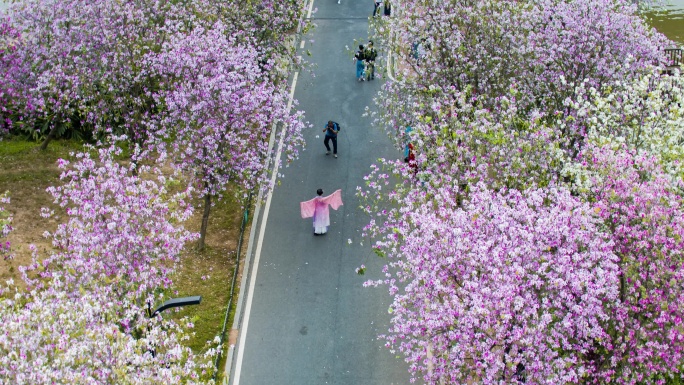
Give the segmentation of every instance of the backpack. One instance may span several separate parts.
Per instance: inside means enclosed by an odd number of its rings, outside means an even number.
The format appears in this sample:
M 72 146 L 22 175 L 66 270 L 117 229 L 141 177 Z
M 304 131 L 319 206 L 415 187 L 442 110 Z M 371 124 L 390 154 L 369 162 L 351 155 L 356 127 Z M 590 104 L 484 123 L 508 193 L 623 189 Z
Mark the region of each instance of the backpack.
M 341 131 L 341 126 L 337 122 L 333 122 L 333 128 L 339 133 L 340 129 Z

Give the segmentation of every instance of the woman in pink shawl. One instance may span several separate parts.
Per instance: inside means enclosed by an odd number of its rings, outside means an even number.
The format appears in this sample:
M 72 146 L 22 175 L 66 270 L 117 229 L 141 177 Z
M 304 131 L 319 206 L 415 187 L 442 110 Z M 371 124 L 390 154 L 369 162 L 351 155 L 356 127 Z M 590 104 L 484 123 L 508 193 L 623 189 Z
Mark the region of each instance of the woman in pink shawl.
M 341 190 L 339 189 L 327 197 L 322 197 L 323 193 L 323 189 L 318 189 L 316 197 L 308 201 L 300 203 L 301 214 L 302 218 L 308 218 L 313 217 L 314 235 L 321 235 L 325 234 L 330 223 L 329 212 L 329 206 L 336 210 L 343 204 L 341 198 Z

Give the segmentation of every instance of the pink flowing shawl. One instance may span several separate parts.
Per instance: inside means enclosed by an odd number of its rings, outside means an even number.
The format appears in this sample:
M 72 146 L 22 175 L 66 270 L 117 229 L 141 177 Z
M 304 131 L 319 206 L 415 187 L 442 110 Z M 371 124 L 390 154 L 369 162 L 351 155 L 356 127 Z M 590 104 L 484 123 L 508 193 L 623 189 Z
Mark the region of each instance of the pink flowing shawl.
M 313 217 L 314 227 L 330 226 L 329 211 L 329 206 L 336 210 L 343 204 L 341 197 L 341 189 L 339 189 L 327 197 L 322 197 L 318 196 L 308 201 L 300 203 L 301 214 L 302 218 L 308 218 Z

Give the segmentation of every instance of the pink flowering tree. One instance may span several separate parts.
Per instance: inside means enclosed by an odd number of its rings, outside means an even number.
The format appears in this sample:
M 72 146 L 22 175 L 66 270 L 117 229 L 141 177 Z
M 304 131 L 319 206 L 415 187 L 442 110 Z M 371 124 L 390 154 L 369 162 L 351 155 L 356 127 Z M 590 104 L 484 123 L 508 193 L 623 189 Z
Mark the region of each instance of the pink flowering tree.
M 211 345 L 199 356 L 183 343 L 193 325 L 187 320 L 177 322 L 156 317 L 149 318 L 148 310 L 151 303 L 165 300 L 158 292 L 169 285 L 183 246 L 196 237 L 181 226 L 191 212 L 187 192 L 171 193 L 166 188 L 175 181 L 153 167 L 118 162 L 122 152 L 118 145 L 123 138 L 117 138 L 114 144 L 76 154 L 74 162 L 60 161 L 62 185 L 48 189 L 59 206 L 65 210 L 67 219 L 51 235 L 55 249 L 45 256 L 32 246 L 33 263 L 19 268 L 29 290 L 16 287 L 10 281 L 0 294 L 0 321 L 5 332 L 0 337 L 0 382 L 25 383 L 109 383 L 166 384 L 179 381 L 190 384 L 211 383 L 212 362 L 219 349 Z M 43 216 L 51 215 L 50 210 L 44 210 Z
M 520 114 L 519 92 L 512 88 L 507 94 L 490 102 L 490 107 L 484 106 L 480 97 L 473 97 L 470 92 L 455 93 L 432 98 L 429 109 L 423 110 L 412 125 L 413 130 L 408 133 L 396 132 L 396 137 L 411 143 L 416 156 L 415 163 L 408 167 L 401 163 L 392 161 L 383 161 L 384 166 L 405 178 L 436 186 L 458 184 L 463 187 L 485 181 L 491 188 L 507 188 L 524 189 L 532 185 L 545 186 L 557 180 L 565 158 L 558 148 L 554 127 L 547 124 L 539 113 L 526 117 Z
M 664 62 L 663 49 L 668 43 L 665 37 L 654 30 L 638 15 L 636 6 L 632 1 L 614 0 L 594 0 L 554 1 L 531 2 L 531 7 L 523 12 L 522 19 L 525 23 L 526 37 L 525 49 L 530 53 L 529 60 L 516 80 L 533 100 L 529 101 L 550 113 L 563 110 L 563 100 L 574 95 L 575 87 L 582 85 L 598 89 L 636 78 L 651 66 L 657 66 Z
M 221 197 L 230 182 L 243 194 L 255 188 L 267 187 L 267 167 L 269 140 L 272 131 L 277 129 L 285 145 L 284 150 L 290 160 L 297 156 L 297 145 L 302 144 L 301 129 L 301 113 L 290 113 L 284 88 L 276 86 L 263 76 L 269 69 L 269 64 L 259 65 L 260 51 L 228 36 L 223 24 L 218 23 L 210 29 L 197 28 L 187 35 L 175 37 L 166 44 L 163 53 L 151 57 L 152 67 L 173 85 L 157 95 L 158 103 L 166 105 L 166 111 L 157 123 L 157 138 L 169 144 L 171 161 L 191 176 L 200 194 L 205 200 L 199 247 L 203 248 L 212 198 Z
M 314 27 L 311 20 L 304 17 L 308 2 L 304 0 L 292 0 L 288 1 L 268 0 L 253 2 L 246 2 L 239 0 L 232 0 L 224 2 L 209 2 L 215 7 L 220 7 L 221 11 L 222 21 L 237 40 L 244 44 L 248 44 L 260 48 L 259 61 L 262 65 L 268 64 L 268 70 L 264 75 L 272 82 L 277 85 L 287 79 L 292 68 L 297 68 L 305 65 L 300 56 L 295 44 L 290 44 L 294 33 L 305 33 Z
M 164 107 L 156 104 L 153 94 L 161 87 L 158 80 L 146 65 L 145 57 L 161 51 L 163 44 L 174 36 L 186 34 L 196 28 L 208 28 L 216 22 L 236 15 L 235 9 L 244 9 L 244 2 L 221 4 L 208 0 L 181 3 L 145 0 L 129 3 L 110 0 L 82 1 L 26 0 L 9 7 L 8 22 L 12 29 L 31 37 L 17 45 L 16 60 L 20 65 L 7 73 L 13 79 L 22 79 L 22 68 L 31 68 L 30 76 L 20 90 L 28 96 L 22 111 L 32 119 L 25 119 L 14 127 L 38 138 L 45 138 L 44 147 L 54 137 L 61 135 L 99 136 L 106 132 L 125 133 L 130 139 L 140 144 L 148 138 L 147 126 L 141 124 Z M 281 62 L 283 68 L 296 61 L 293 50 L 286 49 L 284 32 L 292 30 L 298 23 L 302 10 L 300 1 L 288 2 L 259 2 L 264 5 L 257 10 L 252 7 L 240 12 L 237 24 L 228 24 L 227 31 L 239 35 L 244 44 L 258 44 L 263 47 L 261 61 L 270 63 Z M 255 39 L 257 19 L 268 26 L 272 33 L 262 39 Z M 243 24 L 252 26 L 243 30 Z
M 394 16 L 376 21 L 378 32 L 376 39 L 393 52 L 397 61 L 394 75 L 405 87 L 413 88 L 415 92 L 453 89 L 463 91 L 470 86 L 478 94 L 498 95 L 510 86 L 510 78 L 519 71 L 516 46 L 520 44 L 521 27 L 520 14 L 521 3 L 516 1 L 449 1 L 438 6 L 446 12 L 435 12 L 433 2 L 425 0 L 403 1 L 394 8 Z
M 529 23 L 528 45 L 534 54 L 532 62 L 527 65 L 518 80 L 526 94 L 535 99 L 529 102 L 556 117 L 560 138 L 559 142 L 570 158 L 576 158 L 584 145 L 591 117 L 578 113 L 567 104 L 569 100 L 588 101 L 591 93 L 578 94 L 577 90 L 592 88 L 608 94 L 621 89 L 625 83 L 630 83 L 665 63 L 663 48 L 669 46 L 668 39 L 647 25 L 637 12 L 637 6 L 631 2 L 608 0 L 584 0 L 568 2 L 539 2 L 524 19 Z
M 0 296 L 0 321 L 4 327 L 0 337 L 0 382 L 19 384 L 69 383 L 91 383 L 166 384 L 180 382 L 190 384 L 212 384 L 210 377 L 213 369 L 212 360 L 217 351 L 212 348 L 199 356 L 183 344 L 191 326 L 187 319 L 179 323 L 157 317 L 150 319 L 143 315 L 145 309 L 133 303 L 113 298 L 105 288 L 77 292 L 57 274 L 46 282 L 43 289 L 26 292 L 13 286 L 11 281 L 4 289 L 5 296 Z
M 124 133 L 132 140 L 141 143 L 147 138 L 146 128 L 139 123 L 159 108 L 150 94 L 160 86 L 145 66 L 143 59 L 147 54 L 160 51 L 162 45 L 172 34 L 183 33 L 202 20 L 195 17 L 208 6 L 206 1 L 183 4 L 145 0 L 131 3 L 108 0 L 82 1 L 27 0 L 11 6 L 7 14 L 12 27 L 31 38 L 23 39 L 18 46 L 16 55 L 23 66 L 32 68 L 22 90 L 27 96 L 25 115 L 31 117 L 17 126 L 22 132 L 44 140 L 43 149 L 53 137 L 63 135 L 100 136 L 107 132 Z
M 373 229 L 378 237 L 374 247 L 378 253 L 388 257 L 385 281 L 394 299 L 390 309 L 393 323 L 386 337 L 389 347 L 402 353 L 411 365 L 411 372 L 431 384 L 454 383 L 516 383 L 524 377 L 528 383 L 578 383 L 594 370 L 585 357 L 587 352 L 600 347 L 607 348 L 610 339 L 603 323 L 609 315 L 604 305 L 618 299 L 617 258 L 608 235 L 601 231 L 601 222 L 594 207 L 579 200 L 563 189 L 503 190 L 497 193 L 480 184 L 471 190 L 466 202 L 457 201 L 457 188 L 444 187 L 415 194 L 398 202 L 400 208 L 387 213 L 385 222 Z M 374 194 L 379 185 L 371 186 L 367 193 Z
M 395 299 L 393 325 L 387 338 L 391 348 L 404 352 L 416 376 L 423 374 L 427 383 L 514 383 L 524 376 L 529 383 L 660 383 L 680 371 L 679 318 L 677 307 L 663 304 L 678 301 L 679 234 L 681 165 L 680 80 L 675 76 L 664 80 L 654 77 L 662 60 L 663 37 L 647 27 L 629 1 L 607 0 L 520 2 L 453 2 L 434 13 L 430 1 L 408 0 L 390 17 L 378 22 L 381 36 L 398 61 L 393 76 L 376 100 L 380 112 L 375 116 L 400 146 L 410 141 L 415 151 L 415 164 L 382 159 L 367 178 L 367 189 L 358 189 L 372 218 L 365 232 L 376 240 L 376 253 L 389 258 L 386 283 Z M 534 246 L 553 243 L 553 238 L 573 245 L 562 248 Z M 568 261 L 581 264 L 582 268 L 562 267 Z M 553 268 L 537 269 L 546 262 Z
M 0 13 L 0 120 L 0 138 L 8 133 L 14 122 L 19 120 L 24 109 L 30 110 L 31 106 L 27 100 L 27 87 L 26 83 L 29 76 L 30 71 L 25 62 L 21 60 L 18 47 L 21 43 L 22 37 L 21 33 L 11 25 L 8 18 Z
M 517 112 L 522 120 L 540 116 L 554 131 L 552 147 L 560 146 L 571 160 L 581 150 L 587 131 L 585 117 L 567 106 L 566 101 L 575 99 L 575 88 L 583 85 L 607 92 L 650 71 L 650 66 L 661 65 L 663 58 L 661 49 L 668 41 L 660 34 L 648 28 L 636 13 L 636 8 L 627 2 L 619 0 L 544 1 L 540 2 L 500 1 L 452 2 L 443 7 L 449 12 L 431 12 L 432 3 L 421 0 L 403 1 L 394 17 L 383 19 L 380 36 L 396 58 L 393 71 L 397 82 L 389 82 L 377 102 L 382 123 L 392 131 L 417 124 L 425 115 L 429 115 L 434 101 L 443 104 L 459 103 L 458 94 L 466 92 L 498 119 L 505 111 L 500 111 L 497 105 L 498 98 L 507 96 L 513 89 L 517 94 Z
M 681 325 L 684 318 L 684 291 L 680 283 L 684 275 L 684 200 L 681 195 L 681 179 L 675 181 L 663 171 L 656 158 L 631 154 L 625 150 L 617 151 L 605 147 L 593 149 L 587 161 L 595 171 L 591 198 L 596 200 L 596 205 L 612 239 L 619 269 L 618 300 L 604 304 L 610 315 L 606 323 L 611 338 L 607 349 L 592 352 L 599 379 L 605 382 L 628 384 L 652 383 L 661 384 L 679 373 L 684 351 L 684 336 Z
M 184 229 L 182 224 L 191 213 L 191 207 L 188 203 L 188 192 L 171 194 L 165 186 L 173 180 L 162 175 L 161 171 L 150 167 L 120 164 L 115 158 L 122 152 L 117 146 L 99 148 L 97 158 L 92 158 L 90 151 L 76 154 L 76 162 L 72 164 L 64 160 L 60 161 L 63 185 L 47 189 L 55 197 L 55 202 L 65 210 L 68 220 L 59 226 L 53 234 L 48 233 L 58 251 L 43 259 L 41 265 L 48 268 L 42 275 L 59 274 L 69 286 L 93 291 L 105 281 L 110 294 L 118 298 L 127 298 L 142 307 L 149 301 L 155 291 L 168 286 L 180 253 L 186 242 L 195 239 L 195 235 Z M 44 210 L 44 217 L 52 213 L 48 210 Z
M 89 1 L 71 0 L 67 1 L 29 0 L 10 7 L 9 14 L 12 25 L 27 36 L 18 47 L 20 60 L 31 68 L 31 75 L 26 85 L 28 97 L 26 109 L 32 111 L 32 119 L 24 121 L 20 128 L 25 133 L 44 140 L 43 149 L 55 137 L 80 131 L 87 136 L 114 128 L 121 129 L 135 121 L 127 119 L 153 108 L 147 95 L 154 84 L 138 77 L 144 69 L 140 67 L 142 55 L 160 45 L 168 31 L 160 30 L 165 19 L 172 19 L 179 13 L 172 5 L 145 1 L 128 4 L 107 0 Z M 133 140 L 137 132 L 129 126 L 127 132 Z

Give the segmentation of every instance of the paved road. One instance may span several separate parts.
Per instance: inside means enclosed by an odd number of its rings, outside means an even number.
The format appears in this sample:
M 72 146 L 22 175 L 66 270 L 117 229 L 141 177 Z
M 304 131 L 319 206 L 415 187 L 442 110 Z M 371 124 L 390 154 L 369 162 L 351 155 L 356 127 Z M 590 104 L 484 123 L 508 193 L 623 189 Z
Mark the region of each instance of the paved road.
M 372 1 L 365 0 L 314 0 L 316 28 L 310 38 L 316 41 L 308 47 L 314 55 L 309 59 L 316 64 L 315 78 L 305 71 L 299 74 L 295 95 L 308 120 L 316 125 L 305 133 L 307 146 L 295 163 L 282 171 L 285 176 L 273 194 L 257 270 L 253 296 L 242 303 L 249 317 L 241 320 L 240 329 L 245 349 L 234 354 L 231 384 L 244 385 L 373 385 L 408 384 L 409 377 L 406 365 L 387 350 L 376 336 L 387 331 L 389 297 L 386 288 L 362 288 L 364 280 L 382 278 L 381 269 L 383 262 L 366 246 L 360 246 L 360 230 L 369 220 L 358 208 L 360 204 L 355 195 L 355 187 L 363 185 L 363 177 L 378 157 L 401 157 L 401 152 L 393 148 L 385 134 L 371 127 L 369 118 L 362 117 L 365 107 L 373 104 L 372 99 L 380 87 L 380 80 L 358 83 L 355 78 L 355 66 L 344 46 L 354 47 L 354 39 L 368 39 L 368 16 L 372 11 Z M 323 188 L 326 194 L 342 188 L 344 205 L 337 211 L 331 211 L 331 226 L 327 236 L 313 237 L 311 219 L 300 219 L 299 202 L 312 198 L 317 188 Z M 339 159 L 324 155 L 322 126 L 331 118 L 343 126 L 338 139 Z M 356 275 L 355 268 L 364 263 L 370 270 L 365 276 Z M 242 301 L 247 297 L 243 288 Z M 355 241 L 349 246 L 348 239 Z

